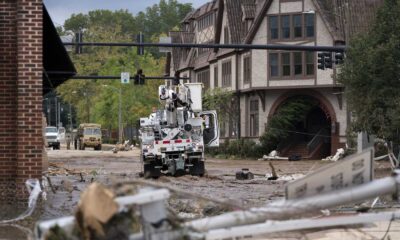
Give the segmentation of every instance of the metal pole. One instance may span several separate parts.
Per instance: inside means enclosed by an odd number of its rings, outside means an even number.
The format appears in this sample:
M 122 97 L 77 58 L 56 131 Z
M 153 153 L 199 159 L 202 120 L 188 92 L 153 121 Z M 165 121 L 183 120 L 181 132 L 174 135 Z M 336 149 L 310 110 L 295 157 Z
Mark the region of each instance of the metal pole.
M 399 188 L 400 180 L 399 172 L 394 176 L 380 179 L 355 187 L 349 189 L 345 189 L 315 196 L 296 200 L 284 200 L 270 204 L 263 208 L 254 208 L 247 211 L 238 211 L 224 214 L 214 217 L 206 218 L 192 221 L 185 224 L 186 226 L 194 229 L 200 231 L 243 225 L 263 222 L 270 219 L 275 220 L 299 217 L 305 214 L 312 213 L 316 211 L 340 205 L 358 202 L 369 199 L 388 194 L 397 194 Z
M 121 108 L 122 94 L 122 90 L 120 87 L 119 92 L 119 109 L 118 120 L 119 136 L 119 143 L 122 144 L 122 119 Z
M 247 49 L 270 50 L 274 50 L 297 51 L 315 51 L 338 52 L 344 52 L 347 46 L 314 46 L 292 45 L 287 45 L 255 44 L 211 44 L 179 43 L 112 43 L 90 42 L 80 43 L 62 43 L 66 46 L 72 45 L 73 46 L 94 46 L 127 47 L 156 47 L 179 48 L 205 48 L 238 49 Z
M 58 118 L 58 104 L 57 97 L 55 97 L 55 125 L 57 128 Z
M 58 118 L 57 127 L 59 128 L 61 124 L 60 125 L 61 121 L 61 103 L 62 102 L 58 101 Z
M 70 102 L 69 104 L 69 108 L 70 120 L 69 118 L 70 122 L 70 131 L 72 132 L 73 127 L 72 122 L 72 110 Z

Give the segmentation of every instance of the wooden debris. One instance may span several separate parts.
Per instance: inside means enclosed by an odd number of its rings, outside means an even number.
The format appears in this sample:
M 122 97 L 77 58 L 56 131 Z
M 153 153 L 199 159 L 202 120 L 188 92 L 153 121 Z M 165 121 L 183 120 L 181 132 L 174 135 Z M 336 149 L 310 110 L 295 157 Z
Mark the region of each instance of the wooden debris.
M 98 183 L 92 183 L 83 193 L 79 202 L 78 206 L 78 210 L 76 214 L 77 223 L 83 235 L 82 237 L 85 239 L 92 239 L 92 235 L 99 236 L 105 236 L 105 232 L 103 228 L 103 224 L 107 223 L 118 211 L 118 204 L 114 200 L 114 196 L 113 192 L 106 188 L 102 185 Z

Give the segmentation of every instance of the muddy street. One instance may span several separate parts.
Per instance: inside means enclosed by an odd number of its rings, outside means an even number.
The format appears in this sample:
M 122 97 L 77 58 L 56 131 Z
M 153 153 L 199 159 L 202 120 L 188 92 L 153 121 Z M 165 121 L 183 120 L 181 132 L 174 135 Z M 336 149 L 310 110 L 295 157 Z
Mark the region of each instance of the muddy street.
M 283 199 L 285 195 L 285 184 L 289 181 L 299 178 L 330 163 L 317 160 L 288 161 L 284 160 L 267 161 L 216 159 L 208 158 L 206 162 L 206 175 L 201 177 L 187 175 L 180 177 L 163 176 L 157 179 L 146 180 L 155 185 L 178 189 L 184 193 L 177 196 L 173 196 L 169 202 L 170 207 L 181 217 L 188 219 L 216 215 L 231 210 L 258 207 L 272 201 Z M 96 151 L 90 149 L 82 150 L 48 150 L 49 166 L 48 179 L 49 184 L 45 189 L 47 193 L 46 200 L 40 200 L 39 204 L 32 217 L 23 221 L 22 226 L 32 230 L 36 221 L 56 218 L 64 216 L 73 215 L 82 192 L 86 189 L 89 184 L 96 181 L 115 188 L 115 183 L 120 182 L 144 181 L 140 174 L 142 168 L 138 149 L 114 153 L 110 150 Z M 388 162 L 378 162 L 375 167 L 375 174 L 376 178 L 390 175 L 390 167 Z M 247 168 L 255 175 L 253 180 L 236 180 L 235 173 L 243 168 Z M 25 210 L 11 205 L 7 208 L 2 210 L 2 218 L 10 218 Z M 20 229 L 11 226 L 7 228 L 0 228 L 0 234 L 9 234 L 1 236 L 8 236 L 11 232 L 22 236 L 17 239 L 24 239 Z M 270 161 L 279 176 L 278 180 L 267 180 L 267 176 L 271 175 Z M 284 236 L 299 239 L 302 235 L 290 234 Z M 215 199 L 217 203 L 206 199 Z
M 191 176 L 189 175 L 178 177 L 163 176 L 158 179 L 152 181 L 181 189 L 187 191 L 197 193 L 212 198 L 216 198 L 237 205 L 245 207 L 262 206 L 266 202 L 284 197 L 284 185 L 288 180 L 292 180 L 319 168 L 327 163 L 319 161 L 272 161 L 277 173 L 281 178 L 276 181 L 270 181 L 264 176 L 271 173 L 270 167 L 267 161 L 245 160 L 206 159 L 206 173 L 204 177 Z M 74 150 L 70 150 L 50 151 L 48 155 L 50 164 L 56 164 L 75 171 L 83 173 L 84 183 L 79 175 L 70 175 L 56 174 L 50 177 L 51 182 L 56 186 L 61 186 L 60 190 L 68 190 L 68 185 L 72 185 L 71 195 L 74 203 L 74 198 L 79 196 L 79 192 L 89 183 L 93 181 L 98 181 L 107 185 L 117 181 L 127 181 L 138 178 L 142 168 L 139 157 L 139 149 L 132 150 L 134 151 L 119 152 L 115 154 L 110 151 L 96 151 L 88 150 L 84 151 Z M 235 179 L 235 173 L 243 168 L 249 168 L 255 176 L 253 180 L 249 180 L 243 181 Z

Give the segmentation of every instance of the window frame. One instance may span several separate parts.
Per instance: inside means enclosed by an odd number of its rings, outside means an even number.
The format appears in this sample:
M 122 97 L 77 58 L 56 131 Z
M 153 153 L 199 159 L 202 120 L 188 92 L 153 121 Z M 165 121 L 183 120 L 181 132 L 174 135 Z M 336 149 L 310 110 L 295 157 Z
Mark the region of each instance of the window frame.
M 252 61 L 251 54 L 247 54 L 243 56 L 243 83 L 248 84 L 252 82 Z
M 309 40 L 314 40 L 315 42 L 316 36 L 316 25 L 317 23 L 316 14 L 307 13 L 299 12 L 294 12 L 292 13 L 270 14 L 268 14 L 266 18 L 268 22 L 267 23 L 267 36 L 268 42 L 277 42 L 284 41 L 288 42 L 292 41 Z M 290 38 L 283 38 L 282 35 L 283 35 L 282 30 L 282 17 L 284 17 L 285 16 L 289 16 L 290 36 Z M 294 16 L 299 16 L 297 15 L 301 15 L 301 17 L 302 37 L 295 37 L 295 33 Z M 305 23 L 306 25 L 306 16 L 307 16 L 312 14 L 313 18 L 313 33 L 314 33 L 312 37 L 307 37 L 306 34 L 307 29 Z M 278 37 L 276 38 L 272 38 L 272 34 L 271 33 L 272 30 L 271 25 L 272 27 L 270 18 L 275 17 L 276 17 L 277 21 L 278 31 L 277 33 Z
M 249 137 L 258 137 L 260 133 L 259 128 L 260 128 L 259 117 L 260 112 L 259 108 L 260 106 L 260 102 L 258 98 L 250 98 L 249 101 L 248 105 L 249 113 L 248 118 L 249 116 Z M 254 105 L 257 107 L 255 108 L 254 109 Z M 254 104 L 256 102 L 257 104 Z
M 232 62 L 231 60 L 227 60 L 227 61 L 222 62 L 222 80 L 221 78 L 222 82 L 221 83 L 222 87 L 232 87 Z M 229 66 L 229 68 L 227 67 L 225 66 Z M 227 68 L 229 69 L 226 69 Z
M 214 67 L 214 85 L 215 87 L 219 87 L 218 76 L 218 64 L 215 64 Z
M 291 52 L 283 51 L 268 51 L 268 64 L 267 68 L 268 74 L 268 78 L 272 80 L 292 80 L 311 79 L 315 78 L 317 73 L 316 66 L 316 54 L 317 53 L 313 52 L 313 59 L 312 64 L 313 74 L 307 74 L 307 52 L 303 51 L 289 51 Z M 283 54 L 289 53 L 290 59 L 290 75 L 283 76 Z M 271 55 L 276 53 L 277 57 L 277 64 L 278 72 L 278 76 L 272 76 L 271 65 Z M 301 53 L 301 65 L 302 73 L 295 75 L 295 53 Z
M 209 89 L 210 87 L 210 69 L 208 68 L 197 72 L 196 73 L 196 82 L 198 83 L 202 83 L 204 87 L 203 90 L 205 91 Z
M 292 38 L 295 39 L 303 39 L 304 37 L 304 27 L 305 29 L 304 22 L 304 14 L 300 13 L 298 14 L 293 14 L 291 17 L 292 26 L 291 30 L 293 31 L 292 34 Z M 300 25 L 301 29 L 301 35 L 300 37 L 296 37 L 295 32 L 296 34 L 295 28 L 296 30 L 295 20 L 295 16 L 300 16 L 300 21 L 301 21 Z

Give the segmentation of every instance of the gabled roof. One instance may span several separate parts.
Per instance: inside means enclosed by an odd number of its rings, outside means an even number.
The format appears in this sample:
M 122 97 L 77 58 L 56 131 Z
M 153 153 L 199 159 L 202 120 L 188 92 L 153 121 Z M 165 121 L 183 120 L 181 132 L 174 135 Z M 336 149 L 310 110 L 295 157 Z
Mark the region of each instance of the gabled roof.
M 188 22 L 198 20 L 201 16 L 210 12 L 217 12 L 215 27 L 214 43 L 219 43 L 222 33 L 224 11 L 227 13 L 227 22 L 230 33 L 231 43 L 240 43 L 251 44 L 261 25 L 273 1 L 280 1 L 278 0 L 213 0 L 188 14 L 182 22 Z M 358 32 L 366 30 L 375 16 L 377 7 L 381 5 L 384 0 L 356 0 L 352 1 L 346 0 L 311 0 L 315 6 L 315 10 L 321 17 L 323 22 L 335 41 L 343 41 Z M 182 52 L 176 55 L 187 55 L 187 59 L 175 59 L 181 64 L 175 66 L 185 68 L 192 67 L 198 69 L 208 62 L 213 61 L 220 57 L 235 51 L 235 49 L 216 49 L 200 56 L 196 56 L 196 50 L 191 48 L 189 53 L 182 54 Z M 188 42 L 195 37 L 194 33 L 182 32 L 178 41 L 183 42 L 186 36 Z M 245 24 L 245 19 L 252 19 L 253 23 L 249 30 L 247 28 Z M 348 30 L 345 33 L 345 26 Z
M 264 0 L 262 1 L 258 1 L 256 9 L 258 9 L 258 12 L 256 12 L 256 17 L 252 26 L 248 32 L 244 40 L 244 43 L 248 44 L 252 44 L 251 43 L 257 32 L 261 24 L 264 19 L 267 12 L 273 0 Z
M 358 33 L 367 31 L 370 27 L 372 23 L 375 18 L 377 10 L 383 4 L 384 0 L 368 0 L 346 1 L 340 0 L 336 1 L 330 0 L 313 0 L 325 22 L 329 29 L 337 40 L 342 40 L 349 39 L 353 36 Z

